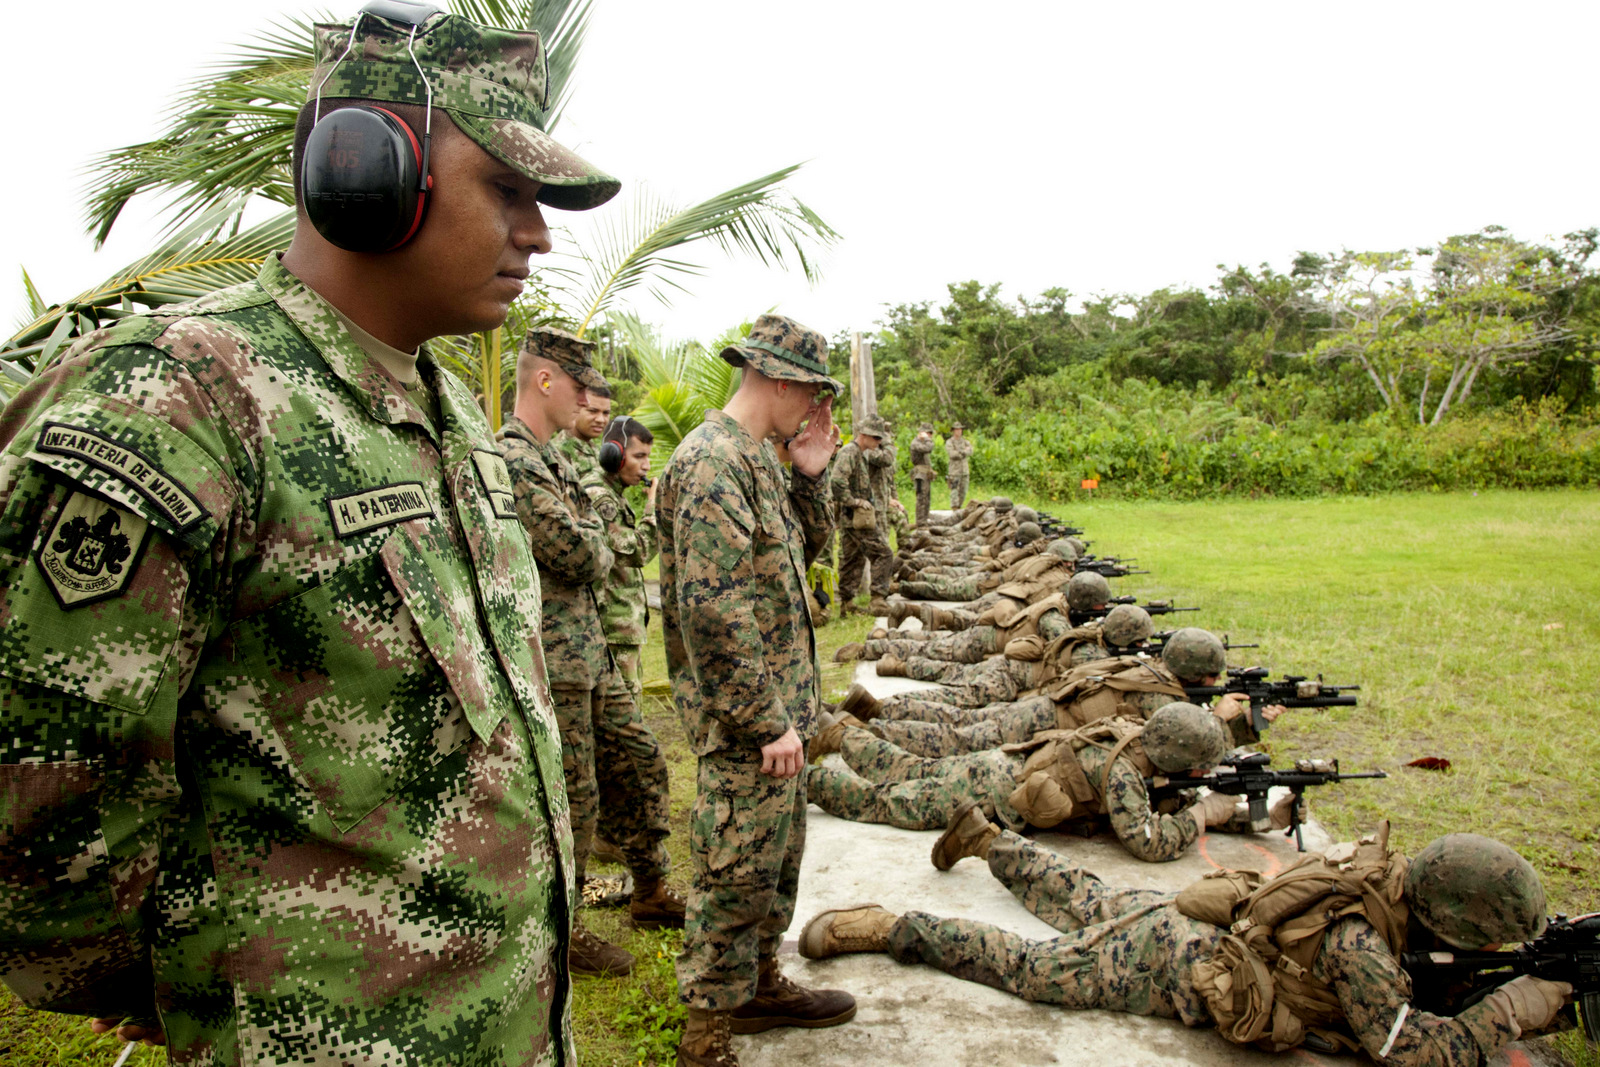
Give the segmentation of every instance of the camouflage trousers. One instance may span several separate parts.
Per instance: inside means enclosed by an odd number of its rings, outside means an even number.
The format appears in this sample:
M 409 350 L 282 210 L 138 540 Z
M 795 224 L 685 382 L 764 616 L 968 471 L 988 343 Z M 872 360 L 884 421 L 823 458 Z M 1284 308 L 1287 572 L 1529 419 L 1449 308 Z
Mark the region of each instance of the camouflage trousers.
M 690 817 L 690 848 L 694 871 L 689 893 L 683 948 L 676 961 L 680 1000 L 690 1007 L 713 1011 L 732 1010 L 755 996 L 759 960 L 775 957 L 794 914 L 805 835 L 807 796 L 805 772 L 785 780 L 761 774 L 760 750 L 742 748 L 708 753 L 698 760 L 696 800 Z
M 958 474 L 948 474 L 947 479 L 951 497 L 951 509 L 958 510 L 964 506 L 968 490 L 968 476 L 965 472 Z
M 1038 732 L 1058 728 L 1057 703 L 1048 696 L 1038 695 L 1013 702 L 989 705 L 978 709 L 960 709 L 935 704 L 945 713 L 930 721 L 876 718 L 867 724 L 871 732 L 911 754 L 935 759 L 995 749 L 1003 745 L 1025 742 Z
M 998 632 L 994 626 L 980 626 L 960 631 L 910 631 L 899 637 L 867 640 L 864 646 L 864 659 L 878 659 L 885 655 L 893 655 L 903 659 L 919 657 L 963 664 L 976 664 L 998 651 Z
M 889 953 L 901 963 L 925 963 L 960 978 L 988 985 L 1028 1000 L 1081 1009 L 1096 1008 L 1179 1019 L 1189 1026 L 1210 1026 L 1213 1021 L 1189 978 L 1194 965 L 1214 955 L 1222 930 L 1185 917 L 1169 904 L 1174 894 L 1138 889 L 1113 889 L 1052 850 L 1005 831 L 990 845 L 989 869 L 1028 910 L 1063 933 L 1063 937 L 1033 941 L 985 923 L 908 912 L 891 928 Z
M 611 651 L 618 670 L 603 687 L 606 700 L 607 729 L 597 732 L 595 761 L 599 795 L 598 835 L 618 846 L 636 882 L 648 883 L 666 875 L 671 863 L 664 839 L 670 834 L 668 769 L 660 743 L 642 719 L 640 699 L 642 691 L 641 647 L 613 645 Z
M 888 533 L 893 532 L 895 536 L 893 544 L 897 552 L 903 552 L 908 548 L 911 532 L 911 524 L 909 518 L 900 508 L 890 507 L 885 518 L 885 525 L 880 527 L 880 531 L 884 533 L 886 543 L 888 543 Z
M 915 526 L 919 528 L 926 527 L 928 523 L 931 506 L 931 478 L 914 479 L 915 497 Z
M 829 814 L 854 821 L 886 824 L 913 830 L 943 829 L 963 803 L 977 801 L 986 815 L 1019 829 L 1026 823 L 1008 801 L 1025 758 L 998 750 L 941 760 L 924 759 L 905 752 L 862 729 L 846 729 L 840 753 L 849 770 L 819 765 L 807 768 L 807 789 L 812 801 Z
M 592 690 L 551 688 L 551 696 L 562 740 L 563 769 L 571 812 L 575 876 L 581 888 L 602 809 L 606 812 L 607 836 L 622 849 L 636 878 L 657 879 L 667 870 L 667 854 L 663 841 L 668 832 L 666 764 L 660 746 L 641 718 L 640 712 L 626 686 L 609 681 Z
M 905 676 L 918 680 L 943 684 L 948 689 L 938 697 L 948 703 L 964 707 L 980 707 L 987 704 L 1016 700 L 1028 688 L 1032 687 L 1035 665 L 998 656 L 975 663 L 953 663 L 917 656 L 906 660 Z
M 839 529 L 840 565 L 838 580 L 838 590 L 842 602 L 848 602 L 856 596 L 863 582 L 863 572 L 867 563 L 871 564 L 871 591 L 874 596 L 887 596 L 894 571 L 893 555 L 880 532 L 876 528 L 869 530 Z
M 974 600 L 983 595 L 978 576 L 970 575 L 966 577 L 937 577 L 925 580 L 907 580 L 900 583 L 900 595 L 909 600 L 940 600 L 964 602 Z

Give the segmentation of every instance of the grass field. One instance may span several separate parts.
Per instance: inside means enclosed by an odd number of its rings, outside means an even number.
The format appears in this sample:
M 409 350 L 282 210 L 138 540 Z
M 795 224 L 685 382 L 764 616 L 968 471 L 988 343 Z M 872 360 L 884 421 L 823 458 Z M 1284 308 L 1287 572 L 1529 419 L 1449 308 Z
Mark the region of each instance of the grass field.
M 1337 837 L 1357 834 L 1388 816 L 1399 848 L 1413 850 L 1440 833 L 1467 829 L 1503 838 L 1528 856 L 1543 874 L 1553 910 L 1586 911 L 1600 908 L 1600 756 L 1593 685 L 1600 664 L 1600 493 L 1564 491 L 1181 504 L 1095 502 L 1062 509 L 1029 500 L 1085 527 L 1097 553 L 1133 556 L 1154 574 L 1120 579 L 1118 591 L 1173 598 L 1205 610 L 1176 618 L 1263 645 L 1234 655 L 1235 661 L 1362 686 L 1359 708 L 1292 713 L 1274 726 L 1266 746 L 1282 760 L 1302 755 L 1338 756 L 1347 770 L 1386 769 L 1391 779 L 1323 788 L 1311 797 L 1315 813 Z M 595 911 L 589 923 L 634 952 L 642 964 L 632 980 L 578 980 L 574 1023 L 584 1064 L 609 1066 L 672 1062 L 679 1022 L 671 960 L 679 935 L 632 931 L 619 912 Z M 26 1012 L 9 1002 L 0 1006 L 0 1063 L 30 1066 L 64 1063 L 111 1064 L 115 1042 L 89 1042 L 81 1021 Z M 665 743 L 672 772 L 674 883 L 685 881 L 686 824 L 695 772 L 675 711 L 659 697 L 649 697 L 645 715 Z M 869 624 L 859 617 L 818 631 L 824 655 L 863 634 Z M 665 684 L 658 623 L 644 664 L 647 681 Z M 848 668 L 825 665 L 824 692 L 836 698 L 848 680 Z M 1447 758 L 1448 773 L 1408 769 L 1402 765 L 1423 755 Z M 132 1062 L 160 1063 L 161 1055 L 141 1053 Z M 1580 1052 L 1578 1062 L 1595 1067 L 1600 1058 Z

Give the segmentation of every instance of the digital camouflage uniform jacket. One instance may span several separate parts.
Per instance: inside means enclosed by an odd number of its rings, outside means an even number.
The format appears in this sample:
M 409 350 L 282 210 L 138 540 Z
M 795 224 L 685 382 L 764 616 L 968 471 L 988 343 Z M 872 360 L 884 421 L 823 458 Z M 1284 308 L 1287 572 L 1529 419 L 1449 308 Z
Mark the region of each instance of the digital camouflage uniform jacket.
M 969 459 L 975 449 L 971 440 L 963 436 L 962 438 L 948 438 L 944 445 L 947 457 L 947 474 L 953 476 L 966 476 L 969 472 Z
M 912 466 L 912 472 L 913 480 L 930 481 L 933 476 L 933 472 L 931 456 L 934 445 L 931 437 L 924 438 L 916 435 L 912 440 L 909 447 Z
M 558 446 L 559 436 L 542 446 L 526 424 L 514 415 L 507 419 L 498 435 L 500 452 L 512 479 L 515 508 L 529 537 L 543 593 L 543 646 L 552 687 L 585 690 L 596 688 L 608 677 L 612 667 L 594 587 L 610 572 L 614 561 L 603 523 L 579 485 L 576 471 Z
M 580 484 L 586 482 L 589 478 L 604 473 L 599 466 L 596 443 L 581 440 L 569 432 L 563 431 L 554 438 L 553 442 L 572 465 Z
M 794 473 L 792 489 L 786 489 L 784 471 L 770 442 L 756 442 L 735 420 L 714 409 L 675 451 L 656 492 L 665 648 L 676 703 L 684 719 L 689 744 L 697 755 L 734 747 L 759 747 L 778 739 L 792 726 L 803 740 L 814 734 L 820 696 L 816 642 L 806 602 L 805 572 L 826 542 L 832 526 L 827 480 Z
M 649 609 L 642 568 L 657 554 L 658 542 L 655 515 L 648 513 L 638 518 L 623 495 L 625 487 L 617 477 L 606 473 L 596 465 L 594 472 L 584 478 L 583 487 L 596 511 L 605 522 L 614 556 L 614 564 L 599 593 L 602 627 L 607 641 L 613 646 L 641 646 L 646 643 Z
M 407 1060 L 497 1065 L 571 1062 L 566 956 L 572 894 L 571 841 L 558 740 L 537 633 L 541 597 L 502 464 L 471 393 L 423 353 L 419 388 L 408 391 L 360 350 L 327 304 L 269 256 L 256 281 L 92 333 L 39 375 L 0 419 L 0 714 L 7 743 L 0 761 L 0 974 L 28 1005 L 101 1016 L 160 1014 L 174 1064 L 273 1064 Z
M 880 531 L 887 532 L 893 525 L 889 518 L 891 505 L 898 501 L 896 485 L 896 453 L 893 445 L 886 441 L 878 448 L 862 456 L 868 467 L 870 483 L 872 487 L 872 498 Z

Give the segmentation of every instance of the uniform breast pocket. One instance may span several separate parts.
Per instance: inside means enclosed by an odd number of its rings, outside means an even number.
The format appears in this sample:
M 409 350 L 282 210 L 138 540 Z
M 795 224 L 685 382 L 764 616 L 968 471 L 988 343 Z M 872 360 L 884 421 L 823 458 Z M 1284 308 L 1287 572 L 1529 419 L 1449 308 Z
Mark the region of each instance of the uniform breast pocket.
M 476 627 L 461 633 L 444 614 L 448 600 L 437 586 L 430 588 L 414 574 L 394 575 L 395 560 L 408 559 L 409 539 L 397 531 L 380 551 L 341 568 L 320 585 L 235 626 L 235 664 L 242 667 L 267 711 L 275 739 L 340 832 L 347 832 L 390 797 L 466 743 L 472 733 L 465 703 L 486 700 L 481 659 L 473 650 Z

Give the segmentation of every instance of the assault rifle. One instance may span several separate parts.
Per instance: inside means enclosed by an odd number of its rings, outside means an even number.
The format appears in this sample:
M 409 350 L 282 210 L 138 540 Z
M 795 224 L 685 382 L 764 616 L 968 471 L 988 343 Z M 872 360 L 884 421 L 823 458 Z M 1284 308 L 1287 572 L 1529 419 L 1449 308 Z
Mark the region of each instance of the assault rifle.
M 1167 630 L 1154 633 L 1144 641 L 1134 646 L 1128 646 L 1125 650 L 1119 647 L 1115 654 L 1121 654 L 1125 652 L 1143 652 L 1158 656 L 1163 650 L 1167 641 L 1178 631 Z M 1253 648 L 1260 648 L 1259 643 L 1231 643 L 1230 639 L 1225 635 L 1222 640 L 1223 648 L 1227 650 Z
M 1512 978 L 1523 975 L 1570 983 L 1575 989 L 1587 1041 L 1600 1045 L 1600 912 L 1571 918 L 1559 914 L 1550 919 L 1544 935 L 1509 951 L 1473 951 L 1403 952 L 1400 963 L 1412 978 L 1416 1006 L 1431 1013 L 1452 1016 L 1469 1007 Z M 1569 1017 L 1573 1006 L 1561 1009 Z
M 1039 513 L 1037 521 L 1043 531 L 1053 537 L 1060 537 L 1064 536 L 1081 537 L 1085 530 L 1072 525 L 1065 520 L 1043 513 Z
M 1147 574 L 1152 572 L 1146 570 L 1134 570 L 1129 568 L 1128 564 L 1134 562 L 1132 558 L 1124 559 L 1109 557 L 1102 559 L 1096 559 L 1092 557 L 1078 558 L 1075 564 L 1075 572 L 1091 571 L 1107 578 L 1127 576 L 1133 574 Z
M 1251 830 L 1262 833 L 1272 827 L 1267 803 L 1270 787 L 1286 786 L 1294 796 L 1290 809 L 1290 822 L 1284 836 L 1294 836 L 1299 851 L 1305 851 L 1301 829 L 1303 796 L 1306 788 L 1354 779 L 1388 778 L 1385 772 L 1341 774 L 1337 760 L 1297 760 L 1293 771 L 1276 771 L 1269 769 L 1270 756 L 1264 753 L 1244 753 L 1224 757 L 1220 765 L 1230 770 L 1203 777 L 1146 779 L 1147 789 L 1153 802 L 1183 791 L 1203 786 L 1214 792 L 1246 797 Z
M 1324 685 L 1320 675 L 1314 681 L 1304 676 L 1285 675 L 1281 681 L 1269 681 L 1267 668 L 1229 668 L 1227 683 L 1217 686 L 1184 686 L 1190 699 L 1200 703 L 1232 693 L 1241 694 L 1249 700 L 1252 730 L 1258 735 L 1268 727 L 1261 710 L 1268 706 L 1281 705 L 1291 708 L 1315 708 L 1339 706 L 1357 706 L 1357 697 L 1343 695 L 1361 689 L 1356 685 L 1340 686 Z
M 1090 609 L 1082 612 L 1070 610 L 1069 617 L 1074 626 L 1081 625 L 1095 618 L 1104 618 L 1114 606 L 1125 604 L 1137 605 L 1137 598 L 1131 594 L 1110 598 L 1104 607 Z M 1178 607 L 1166 600 L 1156 600 L 1140 606 L 1149 614 L 1153 616 L 1178 612 L 1189 612 L 1202 610 L 1198 607 Z

